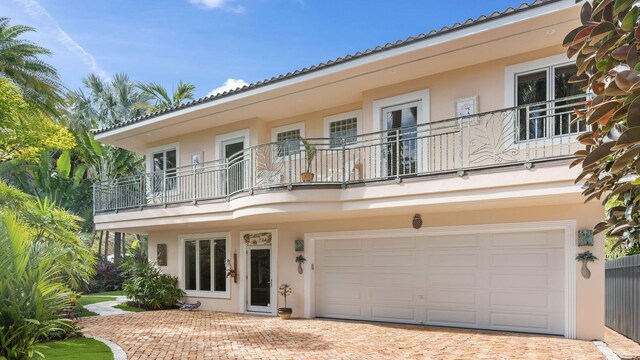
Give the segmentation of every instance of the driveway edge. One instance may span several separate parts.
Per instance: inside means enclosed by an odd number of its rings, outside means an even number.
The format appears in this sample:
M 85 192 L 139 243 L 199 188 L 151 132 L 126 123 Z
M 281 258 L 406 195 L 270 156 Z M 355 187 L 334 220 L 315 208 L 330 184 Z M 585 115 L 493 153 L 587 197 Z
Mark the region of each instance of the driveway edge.
M 126 353 L 120 346 L 113 342 L 109 340 L 99 337 L 87 334 L 83 334 L 86 338 L 90 338 L 101 342 L 108 346 L 111 350 L 113 354 L 114 358 L 114 360 L 127 360 L 128 358 Z
M 607 344 L 602 341 L 593 341 L 593 343 L 598 349 L 605 357 L 608 360 L 621 360 L 619 356 L 614 353 L 607 345 Z

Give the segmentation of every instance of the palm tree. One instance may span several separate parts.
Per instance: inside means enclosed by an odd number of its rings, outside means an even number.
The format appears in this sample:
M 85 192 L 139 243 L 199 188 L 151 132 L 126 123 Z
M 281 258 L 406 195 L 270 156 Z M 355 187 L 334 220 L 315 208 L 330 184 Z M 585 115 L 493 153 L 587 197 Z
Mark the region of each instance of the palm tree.
M 64 88 L 60 80 L 56 69 L 41 60 L 41 56 L 51 56 L 51 51 L 28 40 L 20 38 L 23 34 L 36 31 L 32 27 L 21 25 L 10 25 L 10 18 L 0 17 L 0 76 L 8 79 L 19 87 L 27 103 L 36 109 L 42 111 L 48 115 L 57 117 L 64 100 L 62 92 Z
M 138 82 L 136 85 L 141 91 L 151 97 L 153 104 L 145 106 L 149 112 L 154 112 L 179 105 L 187 100 L 193 100 L 195 96 L 195 85 L 188 83 L 183 83 L 181 80 L 177 87 L 170 96 L 166 88 L 154 82 L 146 83 Z

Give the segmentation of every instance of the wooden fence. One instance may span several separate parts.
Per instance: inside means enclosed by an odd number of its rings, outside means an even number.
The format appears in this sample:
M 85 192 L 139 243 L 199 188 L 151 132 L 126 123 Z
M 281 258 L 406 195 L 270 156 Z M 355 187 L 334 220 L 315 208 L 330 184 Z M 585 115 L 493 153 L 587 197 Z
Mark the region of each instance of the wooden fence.
M 608 327 L 620 333 L 637 342 L 640 342 L 640 255 L 634 255 L 606 262 L 605 270 L 605 322 Z

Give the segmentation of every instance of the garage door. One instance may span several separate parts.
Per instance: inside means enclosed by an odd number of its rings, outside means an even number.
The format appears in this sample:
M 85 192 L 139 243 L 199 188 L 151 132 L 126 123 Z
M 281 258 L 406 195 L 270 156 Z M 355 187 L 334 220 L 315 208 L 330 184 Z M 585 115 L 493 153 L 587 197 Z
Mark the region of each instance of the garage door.
M 324 240 L 316 241 L 316 316 L 321 317 L 420 324 L 556 334 L 564 334 L 564 235 L 562 230 L 520 233 L 499 233 L 464 235 L 397 237 L 390 236 Z

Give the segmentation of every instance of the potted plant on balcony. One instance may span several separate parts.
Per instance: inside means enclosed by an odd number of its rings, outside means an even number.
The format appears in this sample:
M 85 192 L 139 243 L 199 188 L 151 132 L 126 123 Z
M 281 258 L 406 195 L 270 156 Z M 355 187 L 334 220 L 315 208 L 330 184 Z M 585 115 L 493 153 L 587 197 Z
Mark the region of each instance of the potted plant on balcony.
M 305 158 L 306 168 L 305 172 L 301 173 L 301 180 L 304 182 L 312 182 L 315 175 L 311 172 L 311 168 L 312 164 L 317 152 L 316 146 L 311 144 L 307 139 L 301 139 L 305 149 Z
M 284 307 L 278 309 L 278 314 L 281 319 L 289 319 L 291 316 L 292 312 L 292 308 L 288 308 L 286 302 L 286 300 L 287 296 L 291 294 L 291 286 L 288 284 L 282 284 L 279 288 L 279 292 L 284 298 Z

